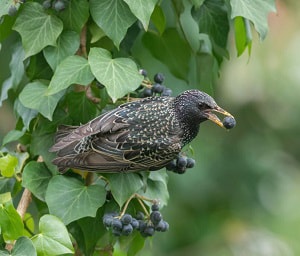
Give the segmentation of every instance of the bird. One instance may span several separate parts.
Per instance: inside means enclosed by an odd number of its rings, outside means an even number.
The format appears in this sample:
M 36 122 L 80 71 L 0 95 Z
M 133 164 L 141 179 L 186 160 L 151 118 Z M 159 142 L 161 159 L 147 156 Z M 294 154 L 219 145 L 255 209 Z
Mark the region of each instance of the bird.
M 57 166 L 59 171 L 63 173 L 70 169 L 77 169 L 85 171 L 104 173 L 136 172 L 145 171 L 153 171 L 161 169 L 178 156 L 184 146 L 191 142 L 197 135 L 200 128 L 200 124 L 207 120 L 210 120 L 221 127 L 226 128 L 215 113 L 217 112 L 229 117 L 234 118 L 231 114 L 218 106 L 214 99 L 206 93 L 196 89 L 187 90 L 175 97 L 167 96 L 153 96 L 125 103 L 112 110 L 100 115 L 87 123 L 79 126 L 71 126 L 63 125 L 59 126 L 55 138 L 54 145 L 50 148 L 49 152 L 55 152 L 56 156 L 52 162 Z

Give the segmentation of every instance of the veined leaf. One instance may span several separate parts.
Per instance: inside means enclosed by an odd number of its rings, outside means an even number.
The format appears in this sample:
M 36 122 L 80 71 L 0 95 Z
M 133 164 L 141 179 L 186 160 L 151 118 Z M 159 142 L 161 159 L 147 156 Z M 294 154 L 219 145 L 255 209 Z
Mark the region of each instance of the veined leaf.
M 274 0 L 231 0 L 230 3 L 232 10 L 231 14 L 231 18 L 234 18 L 240 16 L 250 20 L 253 23 L 256 30 L 259 34 L 261 39 L 263 40 L 266 36 L 268 31 L 268 23 L 267 17 L 270 12 L 274 12 L 276 11 L 275 2 Z
M 98 208 L 104 204 L 106 197 L 106 192 L 103 186 L 98 184 L 86 186 L 80 181 L 74 178 L 69 178 L 59 175 L 52 178 L 49 183 L 46 193 L 46 201 L 49 208 L 50 213 L 57 216 L 66 224 L 83 217 L 90 216 L 95 217 Z
M 62 95 L 62 93 L 58 93 L 53 95 L 48 95 L 48 88 L 46 84 L 44 82 L 37 80 L 37 81 L 27 84 L 21 93 L 20 92 L 19 98 L 22 104 L 26 107 L 39 111 L 40 113 L 51 121 L 52 120 L 52 116 L 58 102 Z
M 131 11 L 142 23 L 145 30 L 147 30 L 151 15 L 158 0 L 150 0 L 146 1 L 140 0 L 124 0 L 128 5 Z
M 139 74 L 136 64 L 132 60 L 128 58 L 120 58 L 112 59 L 111 53 L 104 49 L 100 48 L 91 48 L 89 55 L 88 60 L 90 64 L 92 72 L 100 83 L 102 83 L 106 88 L 109 95 L 114 102 L 119 98 L 130 92 L 135 90 L 141 83 L 143 79 L 143 76 Z
M 31 239 L 37 251 L 38 255 L 43 256 L 53 256 L 70 253 L 73 253 L 74 251 L 67 229 L 63 223 L 57 217 L 50 215 L 45 215 L 40 218 L 39 227 L 40 233 L 36 235 Z
M 22 11 L 19 15 L 14 26 L 14 30 L 15 30 L 21 34 L 23 46 L 26 54 L 25 57 L 26 58 L 39 52 L 48 45 L 56 45 L 56 40 L 63 29 L 63 24 L 61 20 L 55 16 L 51 15 L 45 13 L 43 7 L 38 3 L 32 2 L 25 3 Z
M 91 83 L 94 78 L 93 74 L 91 73 L 89 63 L 85 58 L 76 55 L 74 56 L 70 56 L 60 63 L 55 72 L 52 78 L 47 91 L 47 95 L 50 96 L 55 94 L 65 89 L 72 84 L 76 84 L 85 85 Z
M 127 4 L 122 0 L 101 0 L 103 1 L 95 0 L 90 0 L 90 9 L 91 15 L 93 19 L 98 26 L 102 28 L 106 35 L 112 39 L 117 48 L 119 48 L 120 43 L 125 36 L 128 28 L 135 22 L 136 18 L 131 12 Z

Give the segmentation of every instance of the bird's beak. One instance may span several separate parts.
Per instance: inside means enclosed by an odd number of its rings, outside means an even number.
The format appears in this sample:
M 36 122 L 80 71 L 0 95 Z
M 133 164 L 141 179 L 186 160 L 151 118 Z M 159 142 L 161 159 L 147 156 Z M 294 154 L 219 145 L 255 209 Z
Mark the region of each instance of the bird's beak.
M 218 106 L 213 109 L 209 109 L 206 113 L 207 114 L 207 118 L 221 127 L 226 129 L 223 124 L 222 121 L 212 112 L 217 112 L 223 114 L 223 115 L 233 117 L 230 113 L 221 108 L 221 107 Z

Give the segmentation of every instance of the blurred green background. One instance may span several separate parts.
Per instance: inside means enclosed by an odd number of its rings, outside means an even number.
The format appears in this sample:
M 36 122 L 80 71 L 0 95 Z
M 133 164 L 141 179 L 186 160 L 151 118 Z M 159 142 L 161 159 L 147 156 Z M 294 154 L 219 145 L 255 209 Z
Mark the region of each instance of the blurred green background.
M 228 43 L 232 47 L 231 59 L 223 64 L 214 94 L 218 104 L 233 114 L 238 122 L 236 128 L 228 132 L 209 122 L 203 123 L 198 137 L 192 144 L 195 151 L 196 167 L 183 175 L 170 174 L 169 186 L 170 196 L 169 205 L 162 210 L 164 217 L 170 224 L 170 230 L 166 233 L 158 234 L 151 240 L 141 255 L 152 256 L 170 255 L 174 256 L 189 255 L 232 256 L 287 256 L 300 255 L 300 159 L 299 155 L 300 147 L 300 32 L 299 1 L 277 1 L 277 14 L 270 15 L 269 24 L 270 30 L 266 40 L 262 42 L 255 36 L 250 59 L 246 53 L 237 59 L 232 36 Z M 7 102 L 0 109 L 0 137 L 14 127 L 14 120 L 11 108 Z M 2 52 L 0 62 L 0 83 L 7 77 L 6 54 Z M 175 93 L 187 89 L 180 85 L 176 84 Z M 153 72 L 162 71 L 153 64 Z M 173 88 L 168 82 L 168 76 L 165 84 Z

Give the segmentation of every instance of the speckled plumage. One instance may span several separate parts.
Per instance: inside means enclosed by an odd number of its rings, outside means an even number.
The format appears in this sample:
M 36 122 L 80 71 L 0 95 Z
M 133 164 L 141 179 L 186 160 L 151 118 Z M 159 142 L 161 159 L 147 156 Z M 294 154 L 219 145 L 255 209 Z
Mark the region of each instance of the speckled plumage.
M 157 170 L 163 167 L 180 153 L 182 147 L 195 138 L 199 130 L 200 123 L 210 118 L 207 111 L 214 110 L 221 112 L 214 100 L 208 95 L 197 90 L 189 90 L 176 97 L 151 97 L 132 102 L 126 103 L 113 110 L 102 115 L 79 127 L 71 126 L 62 126 L 57 133 L 55 143 L 50 150 L 52 152 L 57 152 L 57 156 L 53 161 L 58 167 L 61 172 L 65 171 L 69 168 L 101 172 L 120 172 L 150 170 Z

